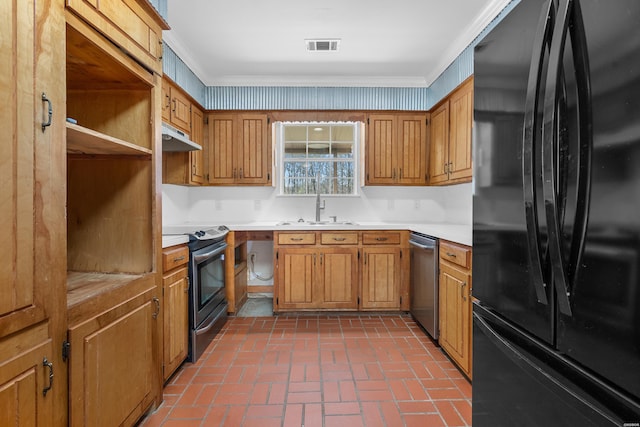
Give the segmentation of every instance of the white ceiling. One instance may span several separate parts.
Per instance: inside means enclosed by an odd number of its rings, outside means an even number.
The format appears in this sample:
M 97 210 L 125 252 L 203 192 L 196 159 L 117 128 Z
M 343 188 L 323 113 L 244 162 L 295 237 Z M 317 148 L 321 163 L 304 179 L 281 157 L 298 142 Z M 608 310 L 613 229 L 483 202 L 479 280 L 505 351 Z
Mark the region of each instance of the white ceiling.
M 428 87 L 500 11 L 508 4 L 510 0 L 330 0 L 314 2 L 306 0 L 168 0 L 168 21 L 172 29 L 163 33 L 164 40 L 207 86 L 349 86 Z M 306 52 L 304 40 L 309 38 L 340 38 L 341 42 L 339 52 Z

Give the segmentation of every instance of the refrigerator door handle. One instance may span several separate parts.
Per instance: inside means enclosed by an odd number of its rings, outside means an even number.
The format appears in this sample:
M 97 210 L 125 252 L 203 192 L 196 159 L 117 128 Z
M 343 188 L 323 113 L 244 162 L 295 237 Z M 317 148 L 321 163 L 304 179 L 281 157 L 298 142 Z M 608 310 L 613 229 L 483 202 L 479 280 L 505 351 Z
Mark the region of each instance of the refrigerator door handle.
M 538 220 L 536 178 L 537 166 L 535 160 L 536 145 L 535 136 L 535 131 L 539 126 L 537 113 L 545 52 L 549 49 L 551 38 L 551 31 L 555 14 L 553 1 L 549 0 L 543 7 L 540 16 L 533 45 L 534 51 L 529 72 L 525 108 L 522 145 L 523 155 L 522 167 L 523 173 L 523 182 L 524 204 L 527 232 L 529 263 L 538 302 L 544 305 L 548 304 L 545 279 L 542 270 L 542 259 Z
M 558 196 L 557 192 L 559 176 L 555 153 L 558 147 L 560 130 L 558 124 L 559 119 L 558 102 L 560 90 L 560 80 L 563 74 L 562 62 L 569 21 L 569 11 L 572 0 L 561 0 L 553 33 L 549 58 L 549 62 L 545 93 L 542 136 L 543 141 L 542 150 L 542 163 L 544 202 L 548 227 L 548 245 L 553 273 L 553 278 L 560 312 L 571 317 L 572 313 L 569 297 L 570 295 L 567 276 L 561 244 L 560 211 L 558 205 Z
M 576 79 L 578 99 L 578 138 L 579 144 L 576 204 L 574 227 L 568 264 L 572 270 L 570 274 L 573 293 L 577 283 L 585 245 L 590 205 L 591 191 L 593 136 L 593 125 L 589 57 L 585 30 L 579 1 L 574 1 L 573 6 L 573 23 L 570 32 L 573 49 L 573 58 L 576 71 Z

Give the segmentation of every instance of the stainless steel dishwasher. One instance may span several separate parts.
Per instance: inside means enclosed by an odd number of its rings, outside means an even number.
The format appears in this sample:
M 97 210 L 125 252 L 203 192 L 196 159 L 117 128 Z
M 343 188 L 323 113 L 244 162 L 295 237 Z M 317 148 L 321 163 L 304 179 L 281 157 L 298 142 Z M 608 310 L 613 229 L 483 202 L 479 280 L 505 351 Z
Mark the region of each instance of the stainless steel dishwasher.
M 439 295 L 438 290 L 438 240 L 434 238 L 418 233 L 411 233 L 410 239 L 411 253 L 410 312 L 418 323 L 430 334 L 432 338 L 437 339 L 439 334 L 439 328 L 438 313 L 439 309 L 438 300 Z

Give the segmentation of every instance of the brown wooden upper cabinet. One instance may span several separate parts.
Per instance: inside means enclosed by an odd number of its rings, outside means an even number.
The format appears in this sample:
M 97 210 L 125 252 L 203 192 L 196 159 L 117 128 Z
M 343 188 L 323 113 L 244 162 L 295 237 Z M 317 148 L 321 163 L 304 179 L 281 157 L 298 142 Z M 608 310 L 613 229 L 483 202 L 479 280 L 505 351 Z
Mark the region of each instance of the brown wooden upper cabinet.
M 436 185 L 470 182 L 472 178 L 472 160 L 471 153 L 473 114 L 473 77 L 467 80 L 438 105 L 431 114 L 429 166 L 429 184 Z
M 428 113 L 404 113 L 382 114 L 375 113 L 368 116 L 367 121 L 366 174 L 366 185 L 426 185 L 427 179 L 427 144 L 428 134 L 427 129 Z
M 157 74 L 162 74 L 162 30 L 168 30 L 169 26 L 154 8 L 148 0 L 104 0 L 96 2 L 95 0 L 66 0 L 66 6 L 117 45 L 121 46 L 128 53 Z
M 208 180 L 211 185 L 270 185 L 272 180 L 271 165 L 271 145 L 269 127 L 269 116 L 265 113 L 211 113 L 208 118 Z
M 191 135 L 192 129 L 191 119 L 192 107 L 191 103 L 186 95 L 182 91 L 165 79 L 162 79 L 162 97 L 163 101 L 162 108 L 162 117 L 163 121 Z

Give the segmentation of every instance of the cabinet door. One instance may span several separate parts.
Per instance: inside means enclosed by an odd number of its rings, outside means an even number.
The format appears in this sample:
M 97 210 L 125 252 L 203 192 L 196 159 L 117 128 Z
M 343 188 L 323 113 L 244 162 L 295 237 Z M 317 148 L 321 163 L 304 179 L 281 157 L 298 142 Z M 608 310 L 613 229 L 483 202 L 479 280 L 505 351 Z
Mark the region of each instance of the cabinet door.
M 204 160 L 206 147 L 204 144 L 204 120 L 202 111 L 192 104 L 191 111 L 191 123 L 192 127 L 191 132 L 191 140 L 197 143 L 203 147 L 203 149 L 190 152 L 189 154 L 190 158 L 190 171 L 191 177 L 190 182 L 202 184 L 205 180 Z
M 237 174 L 237 170 L 235 166 L 234 139 L 234 114 L 213 114 L 209 116 L 208 134 L 209 132 L 208 149 L 208 175 L 209 183 L 214 184 L 233 184 Z
M 174 87 L 171 87 L 171 100 L 170 123 L 175 126 L 190 134 L 191 132 L 191 104 L 185 95 Z
M 472 160 L 471 153 L 473 117 L 473 79 L 470 79 L 450 96 L 450 124 L 449 147 L 449 179 L 457 182 L 466 181 L 471 181 L 472 173 Z
M 398 310 L 400 306 L 400 293 L 399 289 L 401 279 L 400 248 L 389 247 L 391 248 L 368 248 L 363 251 L 363 263 L 362 294 L 361 309 L 393 309 Z
M 292 248 L 288 249 L 280 249 L 277 254 L 278 284 L 277 299 L 277 305 L 280 310 L 317 308 L 319 299 L 317 295 L 316 264 L 318 256 L 316 249 L 298 248 Z
M 167 80 L 163 79 L 161 88 L 162 92 L 162 109 L 161 107 L 162 115 L 162 120 L 167 123 L 170 123 L 171 119 L 171 85 Z
M 397 116 L 398 136 L 398 149 L 399 153 L 398 158 L 399 162 L 398 169 L 398 183 L 405 185 L 426 185 L 427 165 L 427 118 L 426 114 L 400 114 Z
M 470 296 L 471 276 L 467 271 L 454 268 L 445 263 L 440 262 L 439 299 L 440 307 L 439 312 L 440 332 L 439 343 L 456 362 L 465 373 L 470 374 L 471 366 L 471 307 Z
M 158 308 L 152 289 L 104 313 L 69 330 L 71 346 L 70 369 L 70 426 L 107 426 L 133 425 L 142 414 L 147 410 L 153 399 L 152 392 L 153 387 L 156 355 L 154 341 Z
M 340 248 L 325 249 L 319 255 L 320 273 L 319 277 L 322 299 L 320 308 L 327 309 L 357 309 L 358 279 L 358 252 L 357 247 L 338 247 Z
M 163 379 L 166 381 L 169 377 L 180 365 L 187 358 L 188 348 L 188 332 L 189 328 L 188 321 L 188 268 L 184 266 L 163 277 L 164 295 L 164 362 Z
M 447 181 L 449 177 L 448 172 L 449 164 L 448 166 L 449 159 L 448 155 L 449 145 L 449 101 L 447 100 L 431 113 L 430 139 L 429 162 L 429 184 L 435 184 Z
M 237 171 L 238 183 L 247 184 L 269 184 L 271 181 L 271 149 L 268 132 L 269 126 L 267 114 L 240 114 L 237 118 L 237 133 L 240 139 L 238 145 L 237 160 Z
M 397 167 L 397 153 L 395 141 L 396 137 L 396 119 L 394 115 L 372 114 L 368 119 L 367 145 L 366 152 L 367 157 L 366 164 L 366 185 L 384 185 L 393 184 L 396 180 L 398 172 Z
M 0 2 L 0 98 L 0 118 L 5 129 L 0 144 L 2 155 L 0 163 L 0 230 L 2 237 L 0 248 L 0 409 L 0 425 L 59 426 L 66 424 L 66 365 L 61 361 L 60 348 L 66 332 L 66 308 L 65 169 L 66 149 L 64 141 L 65 99 L 65 35 L 63 5 L 59 2 L 46 3 L 30 0 Z M 48 369 L 42 366 L 45 357 L 54 364 L 56 379 L 53 388 L 44 396 L 42 391 L 48 380 Z M 50 125 L 42 126 L 50 118 Z

